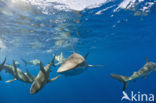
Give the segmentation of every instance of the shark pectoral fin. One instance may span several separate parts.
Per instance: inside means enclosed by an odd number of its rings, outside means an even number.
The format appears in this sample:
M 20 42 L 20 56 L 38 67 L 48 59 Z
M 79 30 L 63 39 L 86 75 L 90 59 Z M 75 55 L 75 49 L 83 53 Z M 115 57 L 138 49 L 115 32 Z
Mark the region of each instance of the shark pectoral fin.
M 8 83 L 18 80 L 15 78 L 10 80 L 5 81 L 5 83 Z
M 89 53 L 89 51 L 85 56 L 84 58 L 86 59 L 88 57 Z
M 49 80 L 48 81 L 48 82 L 52 82 L 56 80 L 61 76 L 59 75 Z
M 90 67 L 103 67 L 105 65 L 87 65 Z
M 40 69 L 44 74 L 45 72 L 42 62 L 40 62 Z
M 0 72 L 2 70 L 4 65 L 6 61 L 6 56 L 4 60 L 0 65 Z

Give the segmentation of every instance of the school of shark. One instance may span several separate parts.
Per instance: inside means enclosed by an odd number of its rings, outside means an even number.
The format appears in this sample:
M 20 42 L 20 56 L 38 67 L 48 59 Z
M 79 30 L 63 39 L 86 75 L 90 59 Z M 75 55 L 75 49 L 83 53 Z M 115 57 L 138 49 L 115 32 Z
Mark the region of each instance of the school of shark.
M 25 66 L 29 65 L 40 66 L 40 70 L 37 76 L 32 75 L 28 70 L 29 69 L 26 69 L 26 73 L 22 72 L 22 71 L 19 67 L 20 64 L 16 61 L 13 60 L 13 61 L 12 65 L 10 65 L 6 64 L 6 57 L 0 65 L 0 71 L 4 70 L 15 78 L 6 81 L 4 82 L 9 83 L 18 80 L 25 83 L 30 83 L 32 84 L 30 88 L 30 94 L 35 94 L 39 92 L 46 84 L 54 81 L 58 79 L 59 77 L 64 76 L 74 76 L 82 73 L 88 69 L 90 67 L 103 67 L 103 65 L 89 65 L 86 61 L 87 58 L 89 54 L 89 51 L 84 57 L 80 54 L 78 54 L 74 49 L 72 54 L 67 58 L 64 57 L 62 52 L 59 56 L 54 55 L 51 61 L 45 67 L 40 60 L 36 59 L 29 61 L 27 61 L 23 59 L 21 59 L 25 64 Z M 146 58 L 146 62 L 144 66 L 139 70 L 136 72 L 135 72 L 130 76 L 129 77 L 121 75 L 114 74 L 110 74 L 111 77 L 122 82 L 124 85 L 122 90 L 125 91 L 130 81 L 136 81 L 136 79 L 141 78 L 146 78 L 151 72 L 156 71 L 156 63 L 149 61 L 147 57 Z M 51 70 L 52 67 L 56 67 L 54 66 L 59 66 L 59 68 L 57 70 L 57 76 L 50 78 L 49 77 Z M 2 80 L 2 78 L 0 75 L 0 80 Z M 54 62 L 57 61 L 57 63 Z

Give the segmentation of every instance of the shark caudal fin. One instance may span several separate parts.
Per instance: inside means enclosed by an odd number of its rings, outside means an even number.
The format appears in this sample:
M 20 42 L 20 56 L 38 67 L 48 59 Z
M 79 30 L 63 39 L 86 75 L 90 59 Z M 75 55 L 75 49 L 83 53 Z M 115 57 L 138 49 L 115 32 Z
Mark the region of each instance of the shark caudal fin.
M 26 67 L 27 65 L 27 61 L 21 58 L 21 59 L 24 63 Z
M 5 58 L 1 64 L 0 65 L 0 72 L 2 70 L 4 65 L 6 61 L 6 56 Z
M 111 77 L 115 78 L 115 79 L 120 81 L 124 84 L 123 91 L 127 88 L 129 81 L 129 77 L 124 76 L 115 74 L 110 74 Z

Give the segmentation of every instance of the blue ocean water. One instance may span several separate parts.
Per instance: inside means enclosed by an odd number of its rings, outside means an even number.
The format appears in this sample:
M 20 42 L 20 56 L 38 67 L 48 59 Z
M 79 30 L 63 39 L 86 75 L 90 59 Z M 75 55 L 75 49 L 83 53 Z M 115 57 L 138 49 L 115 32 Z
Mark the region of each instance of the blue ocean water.
M 145 63 L 145 57 L 148 57 L 150 61 L 156 62 L 156 8 L 155 4 L 150 8 L 148 12 L 141 10 L 142 6 L 144 7 L 147 2 L 134 5 L 134 7 L 127 9 L 121 9 L 116 12 L 114 12 L 122 1 L 113 1 L 94 8 L 87 8 L 81 11 L 73 10 L 66 11 L 47 6 L 44 9 L 37 5 L 28 4 L 19 2 L 21 3 L 0 0 L 0 49 L 0 59 L 2 62 L 6 55 L 7 60 L 6 64 L 12 65 L 12 60 L 17 60 L 20 64 L 20 69 L 24 72 L 28 69 L 30 73 L 36 76 L 40 70 L 40 66 L 30 66 L 32 65 L 25 66 L 21 59 L 22 58 L 28 61 L 36 58 L 42 61 L 44 65 L 50 62 L 54 54 L 59 55 L 62 51 L 66 58 L 73 53 L 72 47 L 74 46 L 75 51 L 83 56 L 88 52 L 90 53 L 86 60 L 88 64 L 97 65 L 104 65 L 104 67 L 89 67 L 86 71 L 79 75 L 68 77 L 62 76 L 57 80 L 51 83 L 49 83 L 40 91 L 35 95 L 30 94 L 30 89 L 31 85 L 20 81 L 16 81 L 9 83 L 5 83 L 5 81 L 14 78 L 3 70 L 0 74 L 2 78 L 0 82 L 0 103 L 118 103 L 122 102 L 127 103 L 131 101 L 121 101 L 123 84 L 110 76 L 111 73 L 119 74 L 129 76 L 134 72 L 139 70 Z M 139 79 L 135 82 L 130 82 L 125 92 L 129 94 L 131 91 L 156 95 L 156 72 L 153 72 L 144 79 Z M 54 77 L 58 75 L 56 72 L 59 66 L 51 68 L 50 78 Z M 106 10 L 99 14 L 96 12 L 106 9 Z M 150 2 L 155 3 L 155 0 Z

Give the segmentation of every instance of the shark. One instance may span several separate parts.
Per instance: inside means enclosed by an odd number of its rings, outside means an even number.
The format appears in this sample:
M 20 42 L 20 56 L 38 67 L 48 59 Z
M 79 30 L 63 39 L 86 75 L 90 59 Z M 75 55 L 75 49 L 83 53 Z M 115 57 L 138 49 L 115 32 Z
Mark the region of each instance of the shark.
M 146 56 L 146 62 L 144 66 L 139 70 L 136 72 L 132 72 L 134 73 L 130 76 L 129 77 L 121 75 L 114 74 L 110 74 L 110 76 L 114 78 L 119 81 L 120 81 L 124 84 L 123 91 L 126 89 L 130 81 L 132 81 L 136 82 L 137 79 L 142 78 L 146 78 L 147 76 L 148 75 L 154 71 L 156 71 L 156 63 L 154 62 L 149 61 L 149 60 Z
M 60 65 L 64 63 L 66 59 L 63 55 L 62 51 L 60 54 L 61 55 L 59 55 L 54 58 L 58 61 L 55 65 L 55 66 Z
M 51 79 L 49 79 L 49 75 L 51 70 L 51 66 L 54 66 L 55 56 L 54 56 L 51 62 L 44 67 L 41 61 L 40 64 L 40 71 L 33 82 L 31 88 L 30 89 L 30 93 L 33 94 L 34 94 L 40 91 L 47 83 L 52 82 L 57 79 L 58 79 L 59 75 Z
M 88 65 L 86 61 L 86 59 L 89 54 L 89 51 L 83 58 L 83 56 L 75 52 L 75 51 L 73 48 L 74 53 L 68 57 L 64 63 L 58 68 L 57 73 L 61 74 L 65 76 L 71 76 L 80 74 L 88 69 L 88 67 L 99 67 L 104 65 Z
M 4 82 L 8 83 L 11 82 L 18 80 L 19 80 L 26 83 L 32 83 L 34 79 L 34 76 L 30 74 L 28 70 L 26 70 L 26 73 L 22 72 L 19 68 L 17 68 L 14 59 L 13 61 L 13 65 L 5 65 L 6 59 L 6 57 L 0 66 L 0 71 L 4 69 L 5 71 L 11 74 L 14 78 L 10 80 Z
M 34 66 L 40 65 L 40 60 L 36 59 L 28 61 L 27 61 L 23 59 L 22 60 L 25 64 L 26 67 L 28 64 L 31 65 L 36 65 Z
M 16 68 L 17 67 L 21 66 L 20 65 L 18 61 L 15 61 Z

